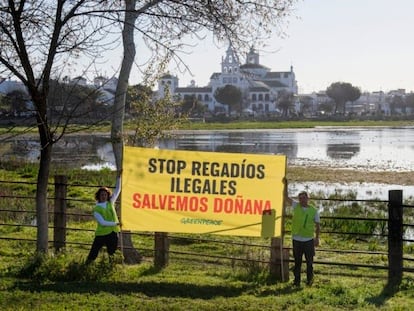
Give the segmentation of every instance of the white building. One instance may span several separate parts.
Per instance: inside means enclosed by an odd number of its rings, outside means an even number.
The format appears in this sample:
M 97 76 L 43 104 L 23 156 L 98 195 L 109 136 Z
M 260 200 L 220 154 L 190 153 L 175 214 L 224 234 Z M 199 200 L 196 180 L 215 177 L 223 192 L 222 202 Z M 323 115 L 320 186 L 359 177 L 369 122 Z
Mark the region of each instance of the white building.
M 275 72 L 260 64 L 259 54 L 253 48 L 247 53 L 245 63 L 241 64 L 235 52 L 229 47 L 221 62 L 221 72 L 216 72 L 211 75 L 209 84 L 204 87 L 197 87 L 193 81 L 189 87 L 179 87 L 179 81 L 178 77 L 168 74 L 162 76 L 158 82 L 158 89 L 157 94 L 159 98 L 163 97 L 167 87 L 170 95 L 179 97 L 182 99 L 189 96 L 194 96 L 207 107 L 209 111 L 215 112 L 227 110 L 226 106 L 221 104 L 215 100 L 214 95 L 216 89 L 229 85 L 233 85 L 239 88 L 243 94 L 243 108 L 252 110 L 258 113 L 277 112 L 277 99 L 280 91 L 286 91 L 296 95 L 298 90 L 295 74 L 291 65 L 290 71 L 282 72 Z

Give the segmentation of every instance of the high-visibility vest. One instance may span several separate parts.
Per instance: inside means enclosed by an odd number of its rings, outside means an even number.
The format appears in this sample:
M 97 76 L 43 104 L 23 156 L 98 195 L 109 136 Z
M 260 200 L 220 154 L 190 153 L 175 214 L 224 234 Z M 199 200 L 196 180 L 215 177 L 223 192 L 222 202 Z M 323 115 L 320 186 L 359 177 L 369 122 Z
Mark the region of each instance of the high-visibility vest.
M 93 212 L 97 212 L 102 215 L 103 219 L 107 221 L 112 221 L 118 223 L 119 223 L 118 217 L 112 204 L 108 201 L 106 204 L 106 207 L 101 207 L 103 206 L 96 205 Z M 112 232 L 120 232 L 120 230 L 119 226 L 102 226 L 98 221 L 98 224 L 95 233 L 96 236 L 101 236 L 109 234 Z
M 299 203 L 293 208 L 292 227 L 292 235 L 300 236 L 306 238 L 313 238 L 315 229 L 314 219 L 317 212 L 316 208 L 309 204 L 307 208 L 303 208 Z

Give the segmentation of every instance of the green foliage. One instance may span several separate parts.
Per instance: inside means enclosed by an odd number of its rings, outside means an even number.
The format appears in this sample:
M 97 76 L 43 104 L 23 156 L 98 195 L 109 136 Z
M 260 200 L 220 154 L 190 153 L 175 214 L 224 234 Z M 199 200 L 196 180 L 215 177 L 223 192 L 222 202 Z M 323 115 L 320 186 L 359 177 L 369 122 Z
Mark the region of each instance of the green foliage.
M 295 98 L 293 93 L 291 92 L 285 91 L 281 91 L 278 96 L 277 103 L 278 101 L 278 106 L 282 111 L 282 115 L 284 116 L 288 116 L 289 112 L 293 107 L 294 100 Z
M 11 111 L 10 102 L 7 96 L 4 95 L 0 93 L 0 115 L 6 114 L 10 112 Z
M 36 180 L 38 172 L 37 169 L 36 165 L 32 165 L 28 164 L 30 165 L 21 165 L 18 169 L 17 167 L 16 173 L 23 179 Z
M 228 105 L 229 110 L 228 108 L 229 114 L 234 108 L 237 111 L 241 112 L 242 96 L 242 91 L 238 88 L 236 86 L 227 84 L 223 87 L 221 87 L 217 88 L 214 94 L 214 98 L 219 102 L 224 105 Z
M 95 116 L 100 113 L 105 113 L 105 109 L 108 103 L 100 103 L 99 100 L 102 94 L 100 90 L 81 85 L 74 83 L 60 82 L 56 80 L 50 80 L 50 89 L 48 95 L 49 110 L 52 117 L 57 124 L 63 121 L 67 123 L 67 120 L 79 118 L 89 114 Z
M 356 201 L 356 192 L 352 191 L 344 192 L 339 191 L 329 195 L 328 200 L 319 201 L 321 216 L 327 217 L 323 220 L 321 225 L 324 231 L 342 233 L 346 235 L 342 236 L 353 240 L 360 238 L 368 239 L 376 235 L 386 235 L 386 205 L 374 202 L 365 202 L 361 203 Z M 312 197 L 323 198 L 323 193 L 312 194 Z M 384 219 L 383 221 L 376 219 Z
M 352 84 L 343 82 L 335 82 L 328 87 L 326 91 L 326 95 L 334 100 L 336 105 L 334 113 L 337 113 L 338 109 L 342 109 L 342 113 L 345 114 L 346 110 L 345 104 L 349 101 L 353 102 L 357 100 L 361 96 L 361 92 L 359 88 L 352 86 Z
M 134 134 L 125 138 L 128 145 L 136 146 L 153 147 L 157 139 L 168 137 L 168 133 L 165 131 L 176 129 L 185 120 L 186 115 L 180 115 L 179 113 L 178 104 L 173 101 L 167 93 L 164 98 L 153 101 L 148 94 L 140 88 L 129 89 L 129 96 L 131 100 L 130 105 L 131 105 L 130 110 L 133 120 Z
M 310 287 L 294 288 L 290 282 L 284 283 L 271 282 L 259 273 L 251 277 L 240 268 L 232 268 L 227 265 L 202 263 L 197 261 L 172 259 L 169 266 L 162 270 L 156 269 L 148 262 L 139 265 L 125 266 L 118 263 L 111 265 L 106 259 L 87 266 L 70 254 L 64 254 L 53 257 L 38 259 L 28 256 L 19 276 L 7 266 L 15 258 L 3 252 L 0 258 L 0 300 L 2 302 L 2 310 L 87 310 L 91 309 L 104 310 L 109 308 L 127 310 L 131 309 L 148 310 L 322 310 L 409 310 L 412 303 L 413 278 L 407 275 L 398 289 L 398 293 L 386 291 L 386 272 L 363 269 L 352 269 L 316 266 L 314 286 Z M 1 249 L 5 249 L 8 245 L 0 241 Z
M 193 96 L 185 96 L 181 103 L 181 107 L 180 108 L 181 112 L 189 116 L 195 116 L 193 117 L 203 116 L 204 114 L 208 109 L 197 99 L 195 95 L 191 95 Z
M 414 93 L 409 93 L 411 94 L 406 95 L 405 100 L 406 106 L 411 108 L 412 110 L 414 107 Z
M 128 87 L 128 89 L 126 99 L 126 106 L 129 110 L 134 104 L 135 103 L 139 103 L 146 102 L 150 99 L 152 94 L 152 90 L 151 87 L 145 85 L 139 84 L 131 86 Z
M 32 280 L 39 283 L 52 282 L 94 281 L 97 281 L 109 278 L 112 275 L 117 272 L 117 263 L 121 263 L 122 261 L 121 255 L 117 252 L 112 259 L 109 260 L 102 256 L 97 262 L 93 262 L 88 264 L 83 261 L 80 261 L 73 258 L 64 253 L 60 253 L 55 256 L 51 256 L 37 253 L 31 257 L 28 258 L 26 263 L 20 271 L 19 277 Z
M 2 163 L 3 169 L 0 168 L 0 180 L 2 180 L 0 194 L 2 198 L 0 201 L 0 209 L 12 209 L 22 211 L 35 211 L 35 205 L 36 184 L 38 164 L 33 164 L 10 162 Z M 71 200 L 67 200 L 67 206 L 72 212 L 81 211 L 90 211 L 90 208 L 94 201 L 94 194 L 99 186 L 113 187 L 115 183 L 115 173 L 109 169 L 105 168 L 99 171 L 87 171 L 80 169 L 72 169 L 52 167 L 52 173 L 50 177 L 48 188 L 49 193 L 54 193 L 54 175 L 64 175 L 68 177 L 67 197 Z M 7 220 L 18 220 L 24 223 L 30 223 L 34 216 L 32 213 L 15 213 L 9 212 L 0 214 L 0 219 Z
M 414 288 L 414 277 L 412 276 L 410 276 L 403 279 L 401 284 L 399 288 L 401 290 L 408 290 L 412 292 Z M 414 299 L 414 294 L 413 297 Z
M 264 252 L 263 249 L 255 250 L 250 249 L 247 247 L 243 247 L 243 251 L 244 257 L 238 260 L 232 260 L 231 264 L 233 271 L 232 275 L 233 279 L 260 284 L 265 284 L 270 282 L 269 265 L 267 262 L 269 261 L 269 254 Z
M 268 266 L 265 262 L 269 255 L 267 248 L 254 248 L 239 244 L 246 242 L 270 244 L 262 239 L 248 239 L 244 237 L 231 237 L 233 244 L 223 243 L 209 243 L 201 238 L 214 238 L 220 242 L 228 241 L 230 237 L 208 236 L 200 235 L 200 240 L 189 239 L 188 235 L 183 234 L 171 239 L 171 249 L 179 253 L 170 252 L 170 264 L 163 269 L 155 269 L 152 264 L 153 251 L 147 251 L 143 263 L 139 265 L 121 265 L 119 254 L 115 261 L 110 262 L 105 252 L 98 257 L 97 261 L 88 265 L 83 264 L 87 249 L 69 249 L 60 254 L 38 257 L 29 251 L 34 245 L 0 240 L 0 301 L 2 301 L 2 310 L 29 310 L 92 309 L 103 310 L 109 308 L 127 310 L 133 308 L 143 310 L 313 310 L 317 309 L 330 310 L 406 310 L 412 301 L 413 280 L 410 274 L 405 274 L 397 295 L 385 291 L 387 271 L 329 266 L 315 264 L 315 281 L 312 287 L 293 288 L 290 282 L 284 283 L 277 283 L 269 277 Z M 154 241 L 151 237 L 140 236 L 134 238 L 134 245 L 139 249 L 151 249 Z M 69 241 L 90 242 L 92 237 L 89 233 L 70 232 L 68 237 Z M 193 257 L 185 253 L 195 251 L 209 255 L 234 256 L 239 260 L 220 259 L 200 256 Z M 358 262 L 357 255 L 345 254 L 341 262 Z M 332 259 L 333 255 L 326 255 L 317 249 L 317 260 Z M 337 247 L 342 243 L 353 244 L 334 238 L 331 243 Z M 21 233 L 27 237 L 28 230 Z M 376 259 L 372 264 L 379 264 Z M 79 226 L 72 223 L 71 227 Z
M 28 106 L 29 100 L 29 96 L 26 91 L 20 90 L 14 90 L 8 93 L 7 93 L 3 100 L 5 110 L 3 111 L 7 114 L 10 114 L 15 116 L 22 115 L 29 112 L 30 113 L 29 104 Z

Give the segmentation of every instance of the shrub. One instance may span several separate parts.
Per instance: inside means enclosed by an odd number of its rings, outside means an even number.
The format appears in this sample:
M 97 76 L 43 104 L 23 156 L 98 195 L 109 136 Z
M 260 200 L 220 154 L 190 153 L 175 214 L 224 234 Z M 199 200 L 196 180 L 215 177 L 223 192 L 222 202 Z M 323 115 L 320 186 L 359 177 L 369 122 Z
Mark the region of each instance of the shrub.
M 108 278 L 116 272 L 116 264 L 121 262 L 121 255 L 118 253 L 111 259 L 102 256 L 99 260 L 88 264 L 84 261 L 82 259 L 78 260 L 71 258 L 64 253 L 61 253 L 56 256 L 41 254 L 37 254 L 32 257 L 28 258 L 26 263 L 20 271 L 19 277 L 30 279 L 39 283 L 63 281 L 63 282 L 80 281 L 96 281 Z

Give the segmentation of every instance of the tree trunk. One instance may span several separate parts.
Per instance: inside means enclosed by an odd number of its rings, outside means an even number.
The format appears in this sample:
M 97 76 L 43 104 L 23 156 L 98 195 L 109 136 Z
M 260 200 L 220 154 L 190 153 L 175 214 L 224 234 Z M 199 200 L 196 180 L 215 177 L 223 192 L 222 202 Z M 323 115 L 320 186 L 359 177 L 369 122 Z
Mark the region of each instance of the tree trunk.
M 134 12 L 135 8 L 135 0 L 125 0 L 126 8 L 124 26 L 122 33 L 124 50 L 124 53 L 118 80 L 115 96 L 111 133 L 111 138 L 117 170 L 122 170 L 123 140 L 123 124 L 125 109 L 125 102 L 128 86 L 128 82 L 132 66 L 135 58 L 134 25 L 137 18 L 138 14 Z M 138 263 L 141 261 L 141 257 L 134 248 L 130 236 L 127 232 L 122 232 L 123 254 L 126 263 Z
M 128 82 L 131 70 L 135 58 L 134 25 L 135 21 L 138 15 L 132 11 L 135 9 L 135 0 L 126 0 L 126 9 L 124 27 L 122 32 L 124 51 L 124 53 L 120 71 L 115 95 L 113 116 L 112 121 L 111 137 L 115 158 L 116 166 L 118 170 L 122 170 L 123 137 L 123 124 L 125 109 L 125 102 L 128 86 Z
M 120 241 L 121 246 L 122 245 L 123 249 L 124 263 L 129 264 L 136 264 L 141 262 L 142 258 L 138 251 L 134 248 L 132 240 L 132 236 L 130 231 L 123 231 L 121 232 Z
M 42 123 L 38 122 L 39 126 L 38 128 L 41 144 L 40 161 L 37 179 L 36 198 L 37 233 L 37 252 L 46 253 L 48 252 L 48 227 L 49 221 L 48 212 L 47 195 L 48 181 L 50 169 L 52 146 L 53 143 L 51 137 L 48 125 L 44 122 Z

